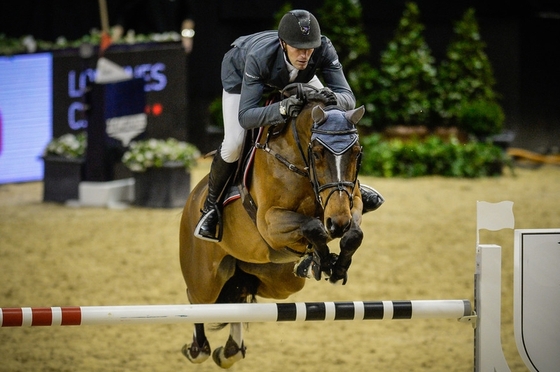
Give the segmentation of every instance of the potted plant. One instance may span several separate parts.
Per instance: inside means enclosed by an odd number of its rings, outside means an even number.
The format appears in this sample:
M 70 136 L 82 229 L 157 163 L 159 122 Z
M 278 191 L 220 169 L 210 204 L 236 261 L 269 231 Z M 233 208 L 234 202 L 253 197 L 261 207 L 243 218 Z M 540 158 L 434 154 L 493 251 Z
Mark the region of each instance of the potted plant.
M 44 186 L 43 201 L 64 202 L 68 200 L 74 200 L 79 198 L 79 184 L 82 180 L 84 175 L 85 153 L 87 142 L 86 132 L 80 132 L 76 134 L 68 133 L 53 139 L 48 143 L 43 153 L 42 158 L 44 162 Z
M 183 206 L 190 192 L 190 171 L 196 164 L 200 151 L 192 144 L 172 138 L 164 139 L 150 139 L 132 142 L 122 158 L 123 163 L 132 173 L 135 180 L 134 192 L 135 190 L 134 205 L 156 208 L 175 208 Z

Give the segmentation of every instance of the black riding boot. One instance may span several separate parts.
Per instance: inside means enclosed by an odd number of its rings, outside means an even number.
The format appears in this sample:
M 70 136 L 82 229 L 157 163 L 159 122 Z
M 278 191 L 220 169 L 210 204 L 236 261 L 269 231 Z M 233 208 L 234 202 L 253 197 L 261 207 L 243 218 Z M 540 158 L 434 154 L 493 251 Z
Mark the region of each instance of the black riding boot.
M 221 241 L 220 236 L 216 236 L 216 232 L 219 219 L 219 205 L 220 197 L 230 177 L 237 165 L 237 162 L 229 163 L 223 160 L 220 153 L 221 148 L 219 148 L 214 157 L 211 165 L 208 182 L 208 194 L 202 210 L 202 215 L 194 231 L 194 235 L 200 239 L 214 241 Z
M 384 202 L 384 199 L 381 194 L 371 187 L 364 184 L 360 184 L 360 190 L 362 197 L 363 207 L 362 214 L 378 209 Z

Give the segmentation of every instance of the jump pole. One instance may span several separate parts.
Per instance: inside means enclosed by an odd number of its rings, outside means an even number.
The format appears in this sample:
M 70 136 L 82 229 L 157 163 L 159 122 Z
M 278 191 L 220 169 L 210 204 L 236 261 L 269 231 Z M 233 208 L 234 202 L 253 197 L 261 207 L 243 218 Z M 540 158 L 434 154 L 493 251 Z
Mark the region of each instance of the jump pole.
M 297 321 L 318 321 L 349 320 L 353 321 L 372 320 L 439 319 L 460 319 L 472 317 L 472 308 L 469 300 L 409 300 L 405 301 L 377 301 L 325 302 L 271 303 L 172 305 L 93 306 L 67 307 L 38 307 L 0 308 L 0 327 L 105 325 L 130 324 L 215 323 L 266 322 Z

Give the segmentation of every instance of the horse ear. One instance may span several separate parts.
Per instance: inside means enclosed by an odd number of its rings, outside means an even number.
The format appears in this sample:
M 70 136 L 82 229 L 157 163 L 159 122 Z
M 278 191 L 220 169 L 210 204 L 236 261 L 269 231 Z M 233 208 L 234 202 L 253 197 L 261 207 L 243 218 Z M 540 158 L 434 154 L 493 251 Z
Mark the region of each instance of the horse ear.
M 318 105 L 313 107 L 312 112 L 312 118 L 314 123 L 318 124 L 322 124 L 327 118 L 327 114 L 323 109 L 321 106 Z
M 365 107 L 362 105 L 356 109 L 345 112 L 345 116 L 347 120 L 348 120 L 355 125 L 359 122 L 363 116 L 365 112 Z

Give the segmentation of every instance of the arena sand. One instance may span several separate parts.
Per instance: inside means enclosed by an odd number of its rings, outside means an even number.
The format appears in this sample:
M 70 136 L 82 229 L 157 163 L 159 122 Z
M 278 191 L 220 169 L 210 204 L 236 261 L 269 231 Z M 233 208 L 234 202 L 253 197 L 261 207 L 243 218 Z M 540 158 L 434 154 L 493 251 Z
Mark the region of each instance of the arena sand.
M 187 302 L 178 259 L 178 230 L 182 210 L 137 208 L 115 209 L 75 207 L 42 202 L 42 182 L 0 185 L 0 307 L 125 305 L 148 304 L 179 304 Z M 479 179 L 454 179 L 435 177 L 412 179 L 383 179 L 362 177 L 362 181 L 375 187 L 386 197 L 386 203 L 377 211 L 363 216 L 364 243 L 356 253 L 346 286 L 334 286 L 326 282 L 309 281 L 304 289 L 284 302 L 317 301 L 428 299 L 473 299 L 473 280 L 476 238 L 476 201 L 513 200 L 517 228 L 560 228 L 560 167 L 543 167 L 538 169 L 516 169 L 514 176 L 507 169 L 503 177 Z M 245 332 L 247 358 L 232 367 L 231 371 L 310 371 L 473 371 L 473 327 L 454 320 L 418 320 L 414 321 L 393 321 L 278 323 L 253 323 Z M 210 360 L 201 365 L 192 365 L 180 352 L 182 345 L 190 341 L 193 327 L 189 324 L 172 325 L 138 325 L 0 328 L 0 371 L 192 371 L 203 372 L 221 370 Z M 500 244 L 503 248 L 502 343 L 512 371 L 525 371 L 517 354 L 512 327 L 512 266 L 513 230 L 503 230 L 498 232 L 481 231 L 481 242 Z M 222 345 L 227 337 L 227 330 L 208 332 L 212 347 Z M 196 182 L 208 171 L 209 161 L 202 161 L 192 173 Z

